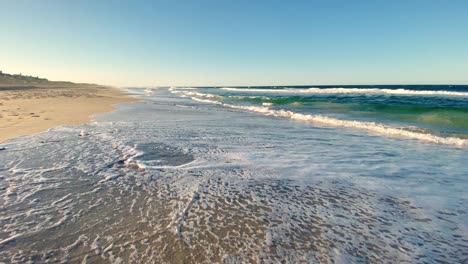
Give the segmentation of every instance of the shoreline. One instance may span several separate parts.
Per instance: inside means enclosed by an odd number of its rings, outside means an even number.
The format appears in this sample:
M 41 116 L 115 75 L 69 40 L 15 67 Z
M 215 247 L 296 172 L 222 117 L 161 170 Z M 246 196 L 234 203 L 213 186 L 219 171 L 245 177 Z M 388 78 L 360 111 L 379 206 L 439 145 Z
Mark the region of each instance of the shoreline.
M 89 123 L 95 115 L 112 111 L 116 109 L 115 104 L 127 102 L 139 101 L 139 99 L 131 97 L 124 91 L 114 87 L 85 84 L 71 84 L 26 86 L 8 85 L 0 85 L 0 143 L 16 137 L 29 135 L 45 131 L 51 128 L 64 125 L 74 125 Z
M 26 212 L 26 216 L 10 217 L 0 222 L 0 261 L 7 262 L 34 260 L 40 262 L 111 262 L 117 259 L 123 262 L 161 263 L 180 262 L 254 262 L 258 259 L 273 262 L 340 262 L 344 259 L 352 263 L 369 262 L 429 261 L 441 258 L 452 263 L 462 262 L 466 227 L 464 217 L 468 209 L 463 186 L 466 173 L 463 156 L 468 154 L 466 149 L 454 150 L 431 144 L 366 135 L 358 131 L 334 129 L 253 113 L 195 101 L 190 97 L 175 95 L 168 89 L 155 89 L 151 94 L 142 87 L 127 91 L 132 95 L 141 95 L 143 102 L 135 104 L 117 105 L 118 111 L 93 118 L 100 124 L 70 126 L 8 141 L 0 154 L 2 177 L 0 181 L 0 201 L 4 201 L 3 212 L 8 216 Z

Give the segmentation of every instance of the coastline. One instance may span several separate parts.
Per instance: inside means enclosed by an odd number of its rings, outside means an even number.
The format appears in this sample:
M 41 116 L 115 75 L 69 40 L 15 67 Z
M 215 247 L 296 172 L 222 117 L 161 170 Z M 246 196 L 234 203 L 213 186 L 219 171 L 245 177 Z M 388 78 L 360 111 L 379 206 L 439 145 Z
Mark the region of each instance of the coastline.
M 87 84 L 59 83 L 60 84 L 36 85 L 31 86 L 7 85 L 0 85 L 0 143 L 12 138 L 28 135 L 44 131 L 57 126 L 66 125 L 74 125 L 87 123 L 91 121 L 94 115 L 112 111 L 116 109 L 114 104 L 126 102 L 138 101 L 138 99 L 129 96 L 123 91 L 114 87 Z
M 455 263 L 462 262 L 466 239 L 464 215 L 468 212 L 463 183 L 467 172 L 463 164 L 468 150 L 415 141 L 368 135 L 358 130 L 338 129 L 243 111 L 234 111 L 221 105 L 200 102 L 167 89 L 133 88 L 128 93 L 141 96 L 146 103 L 117 105 L 118 111 L 94 117 L 95 123 L 52 130 L 8 142 L 6 148 L 0 152 L 0 200 L 6 216 L 0 223 L 0 262 L 25 262 L 29 260 L 40 262 L 149 262 L 160 263 L 183 262 L 189 263 L 212 262 L 280 262 L 286 260 L 293 262 L 421 262 L 441 259 Z

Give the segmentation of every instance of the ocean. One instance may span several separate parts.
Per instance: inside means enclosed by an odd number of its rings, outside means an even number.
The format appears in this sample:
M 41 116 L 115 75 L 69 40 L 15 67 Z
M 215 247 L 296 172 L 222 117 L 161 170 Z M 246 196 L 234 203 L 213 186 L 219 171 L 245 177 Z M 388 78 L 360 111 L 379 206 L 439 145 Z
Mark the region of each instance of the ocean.
M 0 161 L 0 262 L 12 263 L 39 262 L 186 263 L 385 263 L 464 263 L 468 256 L 468 86 L 420 85 L 421 86 L 182 87 L 126 88 L 132 95 L 143 99 L 138 102 L 119 104 L 116 111 L 95 116 L 94 122 L 84 125 L 58 127 L 43 133 L 12 139 L 1 144 Z
M 184 92 L 195 100 L 205 100 L 211 98 L 212 103 L 221 103 L 228 107 L 248 110 L 274 116 L 278 116 L 337 127 L 351 127 L 392 136 L 400 136 L 438 143 L 468 146 L 468 91 L 468 86 L 418 86 L 403 87 L 394 86 L 358 86 L 332 87 L 322 86 L 310 88 L 300 87 L 287 87 L 213 88 L 197 89 L 197 92 Z M 175 93 L 184 93 L 179 90 Z

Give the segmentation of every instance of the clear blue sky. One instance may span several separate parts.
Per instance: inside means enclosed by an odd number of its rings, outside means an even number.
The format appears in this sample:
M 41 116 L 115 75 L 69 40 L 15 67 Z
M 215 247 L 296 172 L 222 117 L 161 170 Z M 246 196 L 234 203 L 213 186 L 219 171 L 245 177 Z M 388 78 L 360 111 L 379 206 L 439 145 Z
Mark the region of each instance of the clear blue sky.
M 9 72 L 38 75 L 55 80 L 66 80 L 117 85 L 242 85 L 345 84 L 450 83 L 468 83 L 468 1 L 397 0 L 341 1 L 328 0 L 318 1 L 202 0 L 132 1 L 0 0 L 0 69 Z

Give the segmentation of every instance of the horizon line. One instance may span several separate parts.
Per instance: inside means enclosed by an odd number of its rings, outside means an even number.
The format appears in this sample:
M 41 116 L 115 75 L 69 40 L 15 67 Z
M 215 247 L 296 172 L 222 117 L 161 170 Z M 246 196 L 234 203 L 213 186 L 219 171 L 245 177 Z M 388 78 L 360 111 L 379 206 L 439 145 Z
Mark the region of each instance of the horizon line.
M 111 86 L 125 88 L 153 88 L 151 87 L 160 88 L 170 87 L 203 88 L 245 88 L 266 87 L 302 87 L 339 86 L 347 87 L 354 86 L 468 86 L 468 83 L 464 84 L 449 84 L 451 83 L 445 84 L 429 83 L 407 84 L 401 83 L 399 84 L 312 84 L 290 85 L 130 85 L 122 86 L 108 85 Z

